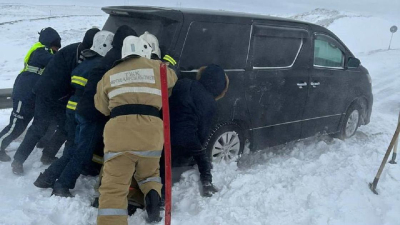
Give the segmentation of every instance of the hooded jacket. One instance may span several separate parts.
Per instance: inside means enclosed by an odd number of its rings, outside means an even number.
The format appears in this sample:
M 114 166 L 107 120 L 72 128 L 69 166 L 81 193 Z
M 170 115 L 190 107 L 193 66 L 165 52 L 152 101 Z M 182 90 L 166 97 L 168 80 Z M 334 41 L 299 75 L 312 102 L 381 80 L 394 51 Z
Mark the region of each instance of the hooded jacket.
M 81 56 L 81 52 L 86 49 L 90 48 L 93 40 L 94 35 L 100 30 L 96 28 L 92 28 L 86 32 L 85 36 L 82 43 L 75 43 L 67 46 L 61 49 L 49 63 L 42 75 L 35 86 L 34 89 L 35 94 L 51 100 L 56 101 L 61 100 L 62 104 L 65 104 L 71 94 L 71 86 L 69 85 L 71 82 L 71 73 L 76 66 L 82 61 L 83 57 Z
M 32 86 L 35 85 L 41 76 L 40 74 L 54 56 L 53 51 L 49 48 L 56 45 L 52 44 L 54 43 L 60 42 L 61 39 L 58 33 L 53 29 L 49 27 L 42 30 L 39 37 L 39 42 L 33 45 L 25 57 L 24 64 L 24 68 L 21 73 L 17 77 L 13 89 L 13 99 L 15 100 L 34 103 L 35 96 L 32 91 Z M 27 70 L 28 66 L 37 69 L 37 73 Z
M 198 150 L 202 149 L 211 128 L 213 120 L 213 117 L 216 111 L 216 99 L 221 98 L 227 90 L 228 86 L 228 80 L 222 68 L 216 65 L 211 65 L 206 68 L 199 71 L 198 77 L 198 81 L 185 78 L 177 82 L 173 90 L 169 101 L 170 105 L 171 131 L 171 144 L 174 146 L 181 146 Z
M 82 96 L 76 109 L 76 113 L 90 121 L 103 120 L 107 118 L 97 110 L 94 105 L 94 96 L 96 93 L 97 83 L 101 80 L 105 73 L 113 67 L 115 62 L 121 59 L 122 56 L 121 51 L 123 44 L 124 39 L 128 36 L 137 36 L 136 32 L 128 26 L 124 25 L 117 29 L 112 44 L 113 48 L 103 57 L 94 69 L 90 72 L 83 96 Z

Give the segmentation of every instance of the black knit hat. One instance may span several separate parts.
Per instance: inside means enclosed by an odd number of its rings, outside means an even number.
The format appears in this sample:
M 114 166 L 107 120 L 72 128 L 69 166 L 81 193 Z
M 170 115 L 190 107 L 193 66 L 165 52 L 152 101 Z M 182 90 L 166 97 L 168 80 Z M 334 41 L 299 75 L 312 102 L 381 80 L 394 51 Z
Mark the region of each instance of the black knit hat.
M 58 33 L 57 31 L 50 27 L 49 27 L 42 29 L 39 33 L 39 42 L 41 43 L 47 47 L 51 47 L 55 46 L 56 47 L 61 47 L 61 38 Z
M 126 25 L 123 25 L 119 27 L 115 33 L 114 38 L 112 44 L 113 48 L 122 49 L 124 39 L 129 36 L 138 36 L 135 30 L 134 30 L 130 27 Z
M 93 44 L 93 40 L 96 33 L 100 31 L 98 28 L 92 28 L 88 30 L 87 30 L 83 39 L 82 43 L 83 49 L 87 49 L 91 48 Z
M 214 97 L 220 96 L 226 87 L 227 83 L 224 70 L 223 68 L 217 65 L 213 64 L 211 64 L 205 68 L 201 74 L 201 77 L 199 81 L 208 91 L 212 93 Z

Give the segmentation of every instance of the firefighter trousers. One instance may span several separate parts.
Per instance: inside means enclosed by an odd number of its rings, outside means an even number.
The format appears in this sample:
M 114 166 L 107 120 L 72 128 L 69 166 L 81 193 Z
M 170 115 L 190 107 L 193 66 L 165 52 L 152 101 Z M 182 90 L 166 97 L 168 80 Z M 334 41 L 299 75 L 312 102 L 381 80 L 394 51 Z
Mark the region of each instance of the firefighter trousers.
M 159 171 L 159 163 L 160 157 L 142 157 L 129 152 L 122 153 L 104 162 L 103 175 L 100 188 L 99 208 L 97 222 L 98 225 L 127 225 L 128 212 L 127 212 L 129 188 L 132 182 L 132 176 L 136 180 L 145 197 L 150 190 L 156 190 L 161 197 L 161 190 L 162 186 Z

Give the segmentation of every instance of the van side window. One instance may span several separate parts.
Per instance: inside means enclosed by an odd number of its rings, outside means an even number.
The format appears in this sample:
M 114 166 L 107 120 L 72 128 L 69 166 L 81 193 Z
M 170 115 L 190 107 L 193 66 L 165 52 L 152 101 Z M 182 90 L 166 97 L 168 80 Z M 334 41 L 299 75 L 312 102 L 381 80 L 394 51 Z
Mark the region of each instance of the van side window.
M 308 38 L 308 31 L 296 28 L 280 27 L 276 27 L 264 25 L 255 25 L 253 35 L 253 60 L 252 64 L 254 69 L 284 68 L 290 68 L 295 62 L 304 42 L 303 38 Z
M 244 69 L 246 64 L 250 34 L 250 25 L 217 23 L 201 22 L 193 22 L 190 26 L 182 52 L 180 60 L 180 65 L 181 70 L 193 70 L 209 64 L 217 64 L 226 69 Z
M 318 67 L 339 68 L 344 68 L 344 58 L 345 58 L 344 54 L 337 45 L 334 40 L 329 40 L 331 39 L 327 36 L 323 35 L 317 35 L 315 40 L 314 41 L 314 66 Z

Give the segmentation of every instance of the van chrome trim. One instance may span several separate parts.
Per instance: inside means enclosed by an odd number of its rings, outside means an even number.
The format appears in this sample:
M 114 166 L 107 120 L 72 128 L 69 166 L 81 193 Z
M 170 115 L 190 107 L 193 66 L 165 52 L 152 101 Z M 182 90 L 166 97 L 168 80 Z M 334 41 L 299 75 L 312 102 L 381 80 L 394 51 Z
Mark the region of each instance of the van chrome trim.
M 254 23 L 251 25 L 249 40 L 248 46 L 248 50 L 246 60 L 246 67 L 249 63 L 249 56 L 252 44 L 251 43 L 253 31 Z
M 223 70 L 226 72 L 245 72 L 245 69 L 225 69 L 227 70 Z M 196 72 L 196 73 L 200 70 L 196 69 L 195 70 L 185 71 L 179 71 L 182 73 L 191 73 Z
M 266 126 L 260 127 L 249 129 L 250 130 L 257 130 L 271 127 L 276 126 L 285 125 L 295 123 L 307 121 L 318 119 L 332 117 L 337 116 L 341 116 L 345 114 L 333 114 L 335 115 L 330 115 L 326 116 L 318 117 L 302 120 L 292 121 L 293 122 L 288 122 L 277 124 Z
M 253 67 L 254 70 L 261 70 L 268 69 L 266 70 L 273 69 L 287 69 L 293 67 L 294 63 L 296 62 L 300 52 L 303 46 L 304 40 L 303 42 L 303 38 L 301 38 L 301 42 L 297 53 L 295 58 L 291 65 L 283 67 Z
M 343 70 L 346 68 L 342 67 L 330 67 L 326 66 L 314 65 L 316 64 L 312 65 L 316 68 L 323 69 L 328 69 L 339 70 Z

